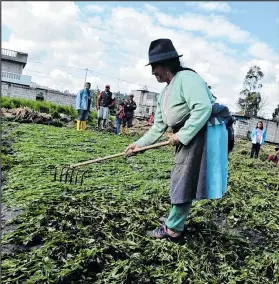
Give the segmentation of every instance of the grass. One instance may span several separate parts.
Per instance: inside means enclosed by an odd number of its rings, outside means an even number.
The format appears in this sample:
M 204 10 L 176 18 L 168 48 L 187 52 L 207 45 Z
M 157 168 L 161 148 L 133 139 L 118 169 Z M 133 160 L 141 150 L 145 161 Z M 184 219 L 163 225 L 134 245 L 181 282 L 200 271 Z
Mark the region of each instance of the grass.
M 173 149 L 169 147 L 150 151 L 128 159 L 121 158 L 90 166 L 90 178 L 86 179 L 83 186 L 74 186 L 52 181 L 52 171 L 55 165 L 67 164 L 121 152 L 135 137 L 124 137 L 92 131 L 78 132 L 73 129 L 39 125 L 20 124 L 6 121 L 3 125 L 4 140 L 13 140 L 12 153 L 6 153 L 11 165 L 6 174 L 7 181 L 3 188 L 3 200 L 6 205 L 23 209 L 23 213 L 9 223 L 18 225 L 16 230 L 4 235 L 2 247 L 18 246 L 22 249 L 9 249 L 4 252 L 2 258 L 2 283 L 26 283 L 30 284 L 59 283 L 210 283 L 278 283 L 279 275 L 279 169 L 273 164 L 266 161 L 266 156 L 275 148 L 267 145 L 263 147 L 258 160 L 249 159 L 250 143 L 239 140 L 230 158 L 230 172 L 228 192 L 224 198 L 216 201 L 203 201 L 195 202 L 187 222 L 186 238 L 185 243 L 181 244 L 152 240 L 145 236 L 145 231 L 159 225 L 158 218 L 167 215 L 170 208 L 168 194 L 170 181 L 169 177 L 173 159 Z

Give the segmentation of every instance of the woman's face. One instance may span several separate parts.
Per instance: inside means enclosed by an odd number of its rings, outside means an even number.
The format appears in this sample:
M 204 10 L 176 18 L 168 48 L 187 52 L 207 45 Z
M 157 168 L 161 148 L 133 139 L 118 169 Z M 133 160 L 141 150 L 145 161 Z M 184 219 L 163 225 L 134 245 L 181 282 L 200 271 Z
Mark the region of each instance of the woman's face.
M 167 70 L 166 68 L 160 65 L 153 65 L 152 68 L 152 75 L 154 75 L 156 77 L 157 81 L 161 83 L 166 82 L 167 82 L 168 77 Z
M 263 124 L 260 122 L 258 122 L 257 127 L 259 128 L 263 128 Z

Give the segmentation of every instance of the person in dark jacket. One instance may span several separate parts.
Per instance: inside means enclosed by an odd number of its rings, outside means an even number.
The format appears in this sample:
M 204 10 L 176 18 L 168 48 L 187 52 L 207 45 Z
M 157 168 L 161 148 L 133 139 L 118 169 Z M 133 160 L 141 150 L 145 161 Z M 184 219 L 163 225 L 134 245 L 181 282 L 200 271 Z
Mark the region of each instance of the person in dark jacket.
M 134 115 L 134 111 L 137 107 L 137 106 L 134 100 L 133 101 L 134 95 L 132 94 L 130 94 L 128 98 L 124 101 L 124 108 L 125 116 L 123 120 L 123 132 L 125 132 L 128 134 L 129 134 L 129 130 L 132 126 L 132 123 Z
M 106 127 L 106 122 L 109 116 L 109 109 L 113 107 L 115 103 L 115 99 L 113 99 L 112 93 L 110 90 L 110 85 L 106 85 L 105 90 L 106 91 L 103 91 L 99 94 L 97 102 L 98 118 L 98 128 L 102 128 L 102 129 Z M 103 119 L 103 124 L 101 127 L 101 123 Z

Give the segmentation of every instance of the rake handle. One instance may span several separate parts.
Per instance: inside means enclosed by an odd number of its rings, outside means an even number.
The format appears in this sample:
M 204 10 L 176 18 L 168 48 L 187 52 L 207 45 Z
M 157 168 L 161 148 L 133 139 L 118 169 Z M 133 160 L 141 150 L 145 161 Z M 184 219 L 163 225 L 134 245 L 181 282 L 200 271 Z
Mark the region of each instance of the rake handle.
M 117 154 L 106 156 L 101 158 L 93 159 L 95 160 L 90 160 L 83 162 L 77 163 L 70 166 L 70 168 L 75 168 L 81 166 L 82 166 L 90 164 L 95 163 L 106 160 L 111 159 L 122 156 L 124 156 L 127 154 L 124 152 L 122 152 Z M 141 152 L 143 151 L 152 149 L 157 148 L 164 146 L 169 145 L 169 141 L 164 141 L 166 142 L 162 142 L 154 144 L 149 146 L 141 147 L 140 149 L 133 151 L 132 152 L 132 153 L 136 153 Z

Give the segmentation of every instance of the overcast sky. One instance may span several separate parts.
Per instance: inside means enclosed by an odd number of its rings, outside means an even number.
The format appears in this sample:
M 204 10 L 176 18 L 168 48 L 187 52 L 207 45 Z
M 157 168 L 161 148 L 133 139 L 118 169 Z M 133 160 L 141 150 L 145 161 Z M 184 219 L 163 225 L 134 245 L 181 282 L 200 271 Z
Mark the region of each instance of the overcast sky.
M 85 76 L 85 69 L 88 68 L 87 81 L 91 82 L 93 88 L 104 89 L 105 84 L 110 84 L 112 91 L 126 92 L 147 85 L 150 91 L 160 92 L 163 87 L 151 74 L 150 67 L 144 67 L 148 62 L 148 50 L 150 42 L 158 38 L 170 38 L 180 54 L 184 54 L 181 63 L 196 70 L 212 88 L 213 93 L 218 97 L 218 101 L 228 105 L 232 111 L 236 110 L 235 102 L 241 89 L 244 77 L 250 66 L 258 64 L 264 73 L 262 92 L 268 103 L 261 115 L 270 116 L 279 100 L 278 74 L 279 70 L 279 2 L 273 2 L 81 2 L 2 2 L 2 47 L 29 53 L 28 62 L 23 73 L 32 76 L 32 81 L 39 84 L 63 91 L 76 92 L 83 87 Z

